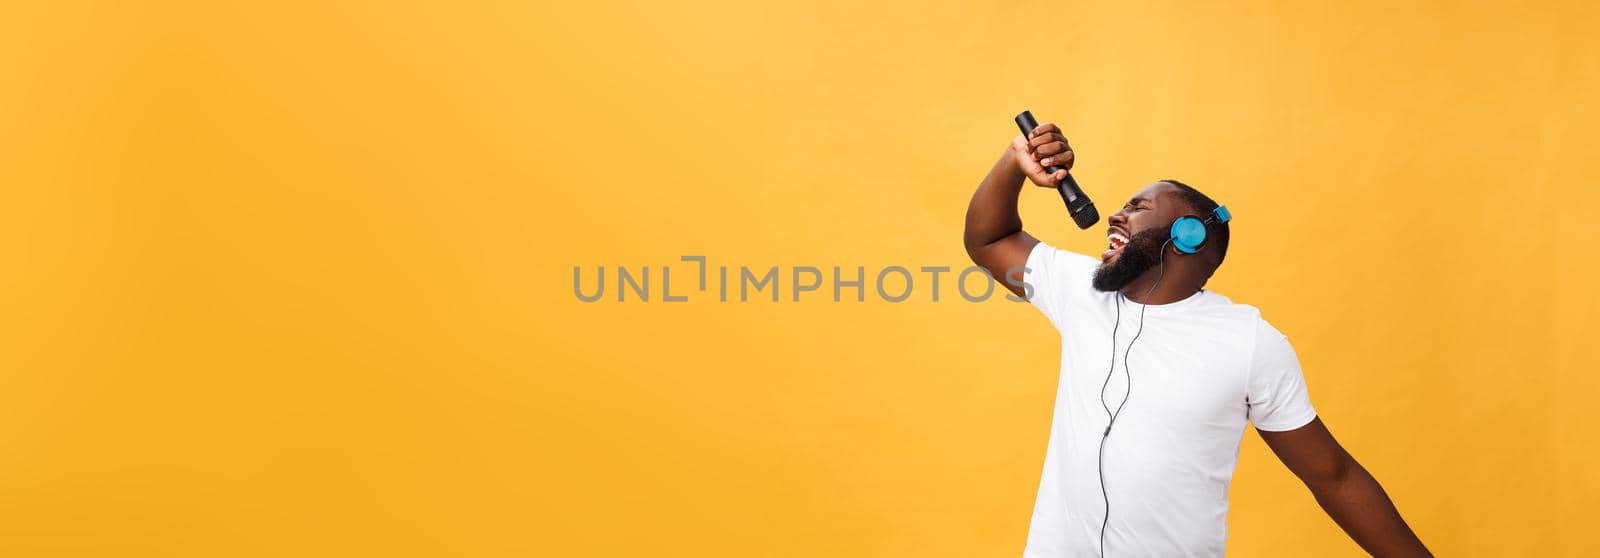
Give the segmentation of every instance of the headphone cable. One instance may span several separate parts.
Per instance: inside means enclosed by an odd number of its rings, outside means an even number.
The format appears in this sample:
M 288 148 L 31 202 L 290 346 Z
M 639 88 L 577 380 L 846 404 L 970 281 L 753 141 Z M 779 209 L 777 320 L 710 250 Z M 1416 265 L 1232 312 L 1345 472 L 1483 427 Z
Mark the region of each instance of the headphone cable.
M 1131 371 L 1128 360 L 1134 344 L 1142 334 L 1144 326 L 1146 303 L 1141 303 L 1139 327 L 1126 349 L 1123 360 L 1127 387 L 1124 398 L 1113 412 L 1105 399 L 1105 393 L 1115 368 L 1116 333 L 1120 327 L 1120 316 L 1121 300 L 1126 297 L 1118 290 L 1116 301 L 1117 317 L 1112 336 L 1111 364 L 1100 394 L 1101 403 L 1108 416 L 1108 424 L 1103 433 L 1099 446 L 1097 466 L 1104 505 L 1104 512 L 1099 541 L 1101 558 L 1105 557 L 1105 538 L 1109 520 L 1109 497 L 1105 481 L 1104 466 L 1105 444 L 1113 425 L 1127 402 L 1131 397 Z M 1146 292 L 1144 298 L 1148 301 L 1150 296 L 1164 277 L 1164 257 L 1166 246 L 1172 242 L 1170 238 L 1161 247 L 1158 258 L 1158 276 L 1156 280 Z

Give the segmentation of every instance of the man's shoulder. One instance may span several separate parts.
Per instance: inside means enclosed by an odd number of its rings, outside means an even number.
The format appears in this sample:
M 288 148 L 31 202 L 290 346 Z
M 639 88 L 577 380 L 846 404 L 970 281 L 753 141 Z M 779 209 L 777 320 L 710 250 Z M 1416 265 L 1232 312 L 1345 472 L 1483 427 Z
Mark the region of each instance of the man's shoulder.
M 1201 303 L 1196 305 L 1199 313 L 1214 319 L 1227 321 L 1229 329 L 1236 333 L 1258 337 L 1265 335 L 1282 337 L 1282 335 L 1264 316 L 1260 309 L 1250 304 L 1239 303 L 1226 296 L 1211 290 L 1204 290 Z
M 1098 259 L 1075 252 L 1058 248 L 1041 241 L 1031 250 L 1024 267 L 1024 282 L 1030 284 L 1034 290 L 1054 291 L 1064 296 L 1074 296 L 1072 293 L 1087 289 L 1091 283 L 1093 275 L 1100 263 Z
M 1201 304 L 1196 305 L 1201 309 L 1210 312 L 1217 313 L 1250 320 L 1263 320 L 1261 313 L 1257 307 L 1247 304 L 1234 302 L 1230 297 L 1206 288 L 1202 293 Z
M 1041 240 L 1031 251 L 1028 258 L 1028 267 L 1056 267 L 1080 270 L 1087 269 L 1091 270 L 1100 264 L 1100 259 L 1076 252 L 1059 248 Z
M 1248 304 L 1236 303 L 1227 297 L 1222 295 L 1213 293 L 1215 297 L 1210 309 L 1220 314 L 1226 314 L 1232 319 L 1237 321 L 1240 333 L 1248 334 L 1254 337 L 1257 344 L 1287 344 L 1287 336 L 1271 323 L 1257 307 Z

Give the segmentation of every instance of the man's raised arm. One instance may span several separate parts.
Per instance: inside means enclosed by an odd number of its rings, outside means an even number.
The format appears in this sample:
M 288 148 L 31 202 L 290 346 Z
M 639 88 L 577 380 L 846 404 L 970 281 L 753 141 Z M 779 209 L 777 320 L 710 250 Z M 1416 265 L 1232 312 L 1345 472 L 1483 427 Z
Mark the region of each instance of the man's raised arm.
M 1018 296 L 1024 296 L 1020 273 L 1032 249 L 1039 241 L 1024 231 L 1017 207 L 1019 194 L 1025 177 L 1042 187 L 1052 188 L 1063 179 L 1074 163 L 1075 156 L 1065 138 L 1054 124 L 1048 123 L 1036 128 L 1030 137 L 1017 136 L 981 183 L 970 201 L 965 221 L 964 244 L 969 257 L 977 264 L 985 268 L 1009 290 Z M 1063 169 L 1052 175 L 1046 174 L 1045 166 L 1057 165 Z M 1004 281 L 1005 274 L 1016 271 L 1015 281 Z

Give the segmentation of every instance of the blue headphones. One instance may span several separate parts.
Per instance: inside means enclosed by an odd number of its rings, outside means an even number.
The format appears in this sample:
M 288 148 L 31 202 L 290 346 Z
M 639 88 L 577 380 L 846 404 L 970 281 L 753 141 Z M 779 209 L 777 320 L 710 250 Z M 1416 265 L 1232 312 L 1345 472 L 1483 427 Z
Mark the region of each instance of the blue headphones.
M 1231 215 L 1226 206 L 1218 205 L 1205 220 L 1192 216 L 1181 216 L 1172 225 L 1170 229 L 1171 242 L 1178 251 L 1185 254 L 1192 254 L 1197 252 L 1202 248 L 1208 237 L 1208 226 L 1214 223 L 1225 223 L 1231 220 Z

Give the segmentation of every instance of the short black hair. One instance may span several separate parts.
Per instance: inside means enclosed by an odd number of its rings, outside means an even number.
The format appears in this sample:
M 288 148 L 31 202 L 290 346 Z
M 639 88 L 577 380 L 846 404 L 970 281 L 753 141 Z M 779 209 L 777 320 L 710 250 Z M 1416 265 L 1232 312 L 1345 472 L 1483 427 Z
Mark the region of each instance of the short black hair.
M 1179 197 L 1191 210 L 1194 214 L 1204 220 L 1220 205 L 1207 195 L 1184 183 L 1174 179 L 1164 179 L 1160 181 L 1177 187 Z M 1230 237 L 1229 226 L 1228 222 L 1219 222 L 1209 225 L 1206 247 L 1216 249 L 1218 256 L 1218 266 L 1225 259 Z

